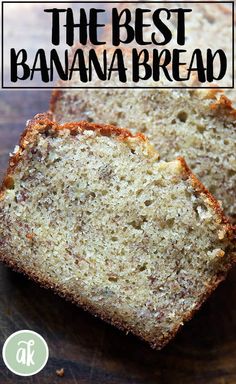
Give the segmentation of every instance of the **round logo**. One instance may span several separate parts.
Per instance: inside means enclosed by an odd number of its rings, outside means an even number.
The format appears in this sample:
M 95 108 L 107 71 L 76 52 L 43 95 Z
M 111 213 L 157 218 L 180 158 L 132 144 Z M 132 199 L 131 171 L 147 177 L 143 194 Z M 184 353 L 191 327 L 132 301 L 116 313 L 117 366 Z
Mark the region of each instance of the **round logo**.
M 3 347 L 2 354 L 3 360 L 8 369 L 15 374 L 21 376 L 29 376 L 34 375 L 40 372 L 45 366 L 48 360 L 49 354 L 48 346 L 46 342 L 42 336 L 35 332 L 30 330 L 22 330 L 16 332 L 9 336 L 5 342 Z

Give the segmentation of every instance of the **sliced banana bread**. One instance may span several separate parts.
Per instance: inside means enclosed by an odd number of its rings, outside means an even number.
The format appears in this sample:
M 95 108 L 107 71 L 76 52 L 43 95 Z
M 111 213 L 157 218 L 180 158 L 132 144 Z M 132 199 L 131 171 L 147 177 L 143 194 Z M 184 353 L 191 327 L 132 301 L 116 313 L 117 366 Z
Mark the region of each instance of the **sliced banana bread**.
M 62 125 L 53 122 L 45 115 L 38 115 L 34 120 L 29 122 L 18 147 L 10 160 L 9 168 L 0 193 L 0 258 L 15 269 L 24 273 L 44 286 L 52 288 L 57 292 L 107 321 L 146 340 L 155 348 L 161 348 L 172 338 L 183 323 L 188 320 L 209 294 L 225 276 L 235 256 L 234 229 L 223 215 L 220 206 L 191 172 L 182 158 L 169 162 L 158 162 L 158 155 L 142 134 L 133 135 L 128 131 L 109 126 L 81 122 Z
M 58 90 L 54 92 L 52 97 L 51 108 L 56 120 L 63 122 L 84 119 L 101 123 L 106 122 L 130 129 L 134 132 L 139 131 L 145 133 L 157 149 L 162 159 L 168 161 L 178 156 L 184 156 L 189 165 L 206 186 L 222 203 L 227 214 L 233 217 L 236 213 L 236 201 L 235 197 L 236 187 L 236 112 L 232 107 L 231 102 L 224 96 L 212 90 L 195 90 L 177 89 L 173 90 L 163 89 L 152 89 L 144 90 L 122 89 L 72 90 Z

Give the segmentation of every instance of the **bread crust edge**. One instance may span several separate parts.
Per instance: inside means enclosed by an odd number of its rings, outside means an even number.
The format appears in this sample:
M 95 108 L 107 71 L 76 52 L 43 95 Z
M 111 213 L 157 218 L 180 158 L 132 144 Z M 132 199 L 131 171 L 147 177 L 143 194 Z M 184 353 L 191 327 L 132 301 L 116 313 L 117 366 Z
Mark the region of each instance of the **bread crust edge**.
M 233 258 L 229 260 L 225 267 L 224 271 L 217 275 L 211 285 L 206 290 L 193 310 L 186 312 L 182 323 L 175 327 L 171 333 L 160 341 L 160 337 L 156 340 L 144 336 L 123 322 L 116 318 L 110 318 L 105 312 L 97 310 L 90 304 L 82 299 L 73 297 L 67 290 L 63 289 L 58 285 L 46 279 L 26 268 L 20 267 L 14 262 L 9 259 L 7 255 L 0 253 L 0 259 L 9 267 L 15 271 L 22 273 L 30 279 L 45 288 L 50 289 L 55 293 L 69 301 L 79 306 L 96 317 L 98 316 L 103 320 L 110 324 L 127 333 L 131 332 L 133 334 L 149 344 L 154 349 L 162 349 L 177 333 L 180 330 L 184 323 L 190 320 L 196 312 L 219 284 L 219 283 L 225 279 L 228 272 L 234 263 Z M 137 138 L 142 142 L 147 142 L 146 137 L 142 134 L 132 135 L 128 130 L 108 125 L 94 124 L 86 122 L 76 122 L 59 125 L 51 120 L 51 113 L 37 115 L 28 123 L 20 138 L 19 145 L 19 149 L 9 161 L 9 166 L 2 184 L 0 188 L 0 199 L 4 197 L 5 188 L 7 188 L 6 183 L 7 178 L 13 174 L 16 166 L 21 160 L 20 152 L 21 154 L 27 146 L 33 142 L 35 136 L 52 128 L 56 130 L 69 129 L 73 135 L 85 130 L 97 130 L 102 134 L 107 136 L 114 134 L 118 136 L 122 140 L 129 138 Z M 218 202 L 202 184 L 192 172 L 182 157 L 178 158 L 182 168 L 182 176 L 189 180 L 198 193 L 204 194 L 220 219 L 226 230 L 227 235 L 231 239 L 235 239 L 235 231 L 236 227 L 230 224 L 228 219 L 224 214 Z
M 177 334 L 181 330 L 185 323 L 191 320 L 196 312 L 197 312 L 222 281 L 224 281 L 233 263 L 228 264 L 224 273 L 217 275 L 215 281 L 211 285 L 204 293 L 194 309 L 186 313 L 181 324 L 177 325 L 161 342 L 159 337 L 156 341 L 153 336 L 151 341 L 150 338 L 144 336 L 129 326 L 124 322 L 115 317 L 111 318 L 103 311 L 99 311 L 93 306 L 87 302 L 75 297 L 65 290 L 62 290 L 60 286 L 44 278 L 42 279 L 39 274 L 34 273 L 30 270 L 26 268 L 22 268 L 18 266 L 4 255 L 0 254 L 1 261 L 8 267 L 15 272 L 23 274 L 25 277 L 33 282 L 39 284 L 43 288 L 49 290 L 82 309 L 89 313 L 93 316 L 100 319 L 124 332 L 127 336 L 130 333 L 141 340 L 150 345 L 151 348 L 155 350 L 160 350 L 166 346 Z

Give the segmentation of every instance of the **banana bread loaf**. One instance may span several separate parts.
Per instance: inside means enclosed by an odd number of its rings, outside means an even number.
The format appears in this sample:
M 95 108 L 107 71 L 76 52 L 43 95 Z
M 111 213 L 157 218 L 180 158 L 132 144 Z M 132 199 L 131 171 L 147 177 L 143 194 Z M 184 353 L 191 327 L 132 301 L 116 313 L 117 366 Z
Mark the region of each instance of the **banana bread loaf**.
M 155 348 L 161 348 L 173 337 L 179 328 L 192 314 L 225 276 L 235 256 L 234 229 L 227 221 L 218 203 L 193 175 L 182 158 L 170 162 L 158 161 L 158 154 L 142 134 L 132 134 L 128 131 L 109 126 L 93 124 L 87 122 L 69 123 L 60 126 L 45 115 L 39 115 L 29 122 L 13 155 L 0 193 L 0 258 L 14 269 L 24 273 L 44 286 L 52 288 L 57 292 L 107 321 L 146 340 Z
M 62 122 L 77 120 L 86 120 L 93 122 L 113 124 L 130 129 L 134 132 L 139 131 L 145 133 L 158 151 L 162 159 L 168 161 L 179 156 L 184 156 L 190 167 L 216 198 L 222 202 L 226 213 L 233 217 L 236 213 L 236 201 L 235 197 L 236 183 L 236 113 L 227 97 L 215 90 L 159 89 L 91 89 L 69 90 L 57 90 L 52 93 L 51 109 L 56 120 Z M 68 86 L 73 86 L 73 82 L 69 82 Z

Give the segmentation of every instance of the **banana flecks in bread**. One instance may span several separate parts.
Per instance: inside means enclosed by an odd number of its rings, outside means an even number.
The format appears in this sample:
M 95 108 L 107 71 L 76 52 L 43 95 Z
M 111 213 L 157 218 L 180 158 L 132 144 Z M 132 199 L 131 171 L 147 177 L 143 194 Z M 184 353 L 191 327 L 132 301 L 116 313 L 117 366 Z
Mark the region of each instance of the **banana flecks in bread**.
M 158 155 L 143 135 L 133 135 L 128 131 L 113 127 L 82 122 L 60 125 L 50 120 L 50 116 L 41 115 L 31 121 L 22 136 L 18 150 L 10 160 L 10 166 L 1 191 L 0 208 L 0 258 L 15 269 L 24 273 L 44 286 L 52 288 L 57 292 L 107 321 L 146 340 L 155 348 L 163 347 L 224 277 L 233 260 L 234 244 L 234 228 L 228 223 L 219 204 L 193 175 L 182 158 L 167 163 L 158 161 Z

